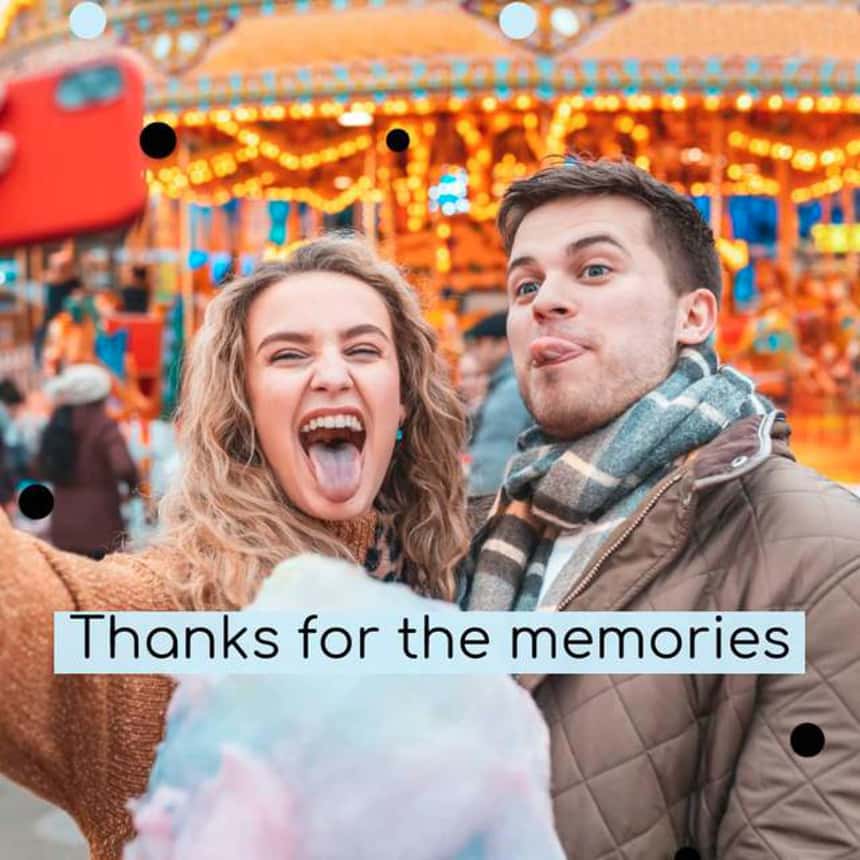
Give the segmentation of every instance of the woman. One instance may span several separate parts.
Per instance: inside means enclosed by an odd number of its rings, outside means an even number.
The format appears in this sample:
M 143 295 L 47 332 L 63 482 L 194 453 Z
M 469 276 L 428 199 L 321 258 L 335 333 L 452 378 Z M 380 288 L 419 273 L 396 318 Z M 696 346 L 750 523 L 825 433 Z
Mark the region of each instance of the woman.
M 48 383 L 48 392 L 56 406 L 44 432 L 38 457 L 38 474 L 53 485 L 55 506 L 50 526 L 50 542 L 57 548 L 99 559 L 122 542 L 124 528 L 118 484 L 123 481 L 132 492 L 139 482 L 138 472 L 117 424 L 105 411 L 105 404 L 111 390 L 111 377 L 105 369 L 96 365 L 72 365 Z
M 179 421 L 182 468 L 161 506 L 162 530 L 157 546 L 140 555 L 110 555 L 97 564 L 58 551 L 13 530 L 0 515 L 0 678 L 0 770 L 71 813 L 88 839 L 94 860 L 116 859 L 132 830 L 125 803 L 144 791 L 162 730 L 172 683 L 162 676 L 53 676 L 52 671 L 52 611 L 79 610 L 232 609 L 248 604 L 278 561 L 308 550 L 362 562 L 371 575 L 404 580 L 424 594 L 451 599 L 454 591 L 453 568 L 467 541 L 458 457 L 465 431 L 461 408 L 436 352 L 435 338 L 411 290 L 394 267 L 381 262 L 358 240 L 333 236 L 304 245 L 284 264 L 270 264 L 222 289 L 210 305 L 188 355 Z

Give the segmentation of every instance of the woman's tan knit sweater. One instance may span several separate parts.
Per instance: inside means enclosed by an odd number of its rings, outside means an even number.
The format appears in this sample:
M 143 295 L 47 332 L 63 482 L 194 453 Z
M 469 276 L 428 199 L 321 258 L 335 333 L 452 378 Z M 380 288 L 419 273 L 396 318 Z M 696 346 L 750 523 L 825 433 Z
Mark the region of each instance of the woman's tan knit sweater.
M 88 840 L 93 860 L 117 860 L 133 832 L 126 802 L 144 793 L 157 746 L 161 739 L 172 682 L 162 676 L 53 675 L 53 612 L 58 611 L 148 611 L 174 608 L 164 584 L 169 561 L 162 553 L 114 554 L 99 562 L 62 552 L 13 528 L 0 508 L 0 772 L 71 814 Z M 342 535 L 358 558 L 373 539 L 375 516 L 345 524 Z

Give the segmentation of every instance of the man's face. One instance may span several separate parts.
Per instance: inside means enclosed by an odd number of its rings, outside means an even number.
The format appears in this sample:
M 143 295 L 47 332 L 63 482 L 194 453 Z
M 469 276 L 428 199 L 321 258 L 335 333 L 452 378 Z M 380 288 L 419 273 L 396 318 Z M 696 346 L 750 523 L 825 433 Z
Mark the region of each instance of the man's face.
M 533 210 L 523 219 L 514 238 L 507 280 L 509 305 L 508 336 L 519 384 L 527 406 L 547 434 L 566 439 L 577 438 L 607 423 L 666 378 L 675 361 L 680 303 L 669 281 L 665 265 L 654 249 L 650 213 L 642 204 L 620 197 L 583 197 L 556 201 Z

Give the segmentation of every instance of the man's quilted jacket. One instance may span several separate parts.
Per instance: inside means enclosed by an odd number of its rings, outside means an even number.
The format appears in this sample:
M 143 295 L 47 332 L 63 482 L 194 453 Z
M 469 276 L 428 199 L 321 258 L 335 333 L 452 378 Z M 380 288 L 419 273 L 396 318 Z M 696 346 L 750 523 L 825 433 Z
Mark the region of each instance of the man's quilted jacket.
M 523 676 L 519 680 L 531 689 L 550 726 L 554 809 L 558 832 L 569 860 L 673 860 L 677 857 L 728 860 L 860 860 L 860 498 L 795 462 L 787 446 L 788 425 L 774 415 L 738 421 L 661 483 L 628 521 L 618 529 L 559 608 L 568 611 L 662 610 L 667 611 L 805 610 L 806 614 L 806 672 L 802 675 L 583 675 Z M 802 757 L 791 747 L 794 728 L 811 722 L 823 732 L 825 745 L 818 755 Z

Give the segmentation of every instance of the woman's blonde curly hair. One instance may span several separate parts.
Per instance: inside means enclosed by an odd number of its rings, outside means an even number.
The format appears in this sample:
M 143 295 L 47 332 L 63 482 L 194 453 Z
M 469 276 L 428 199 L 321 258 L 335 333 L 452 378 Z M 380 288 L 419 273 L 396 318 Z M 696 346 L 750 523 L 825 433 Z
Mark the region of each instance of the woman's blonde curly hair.
M 263 453 L 255 432 L 246 384 L 246 325 L 251 304 L 264 290 L 290 276 L 310 272 L 335 272 L 355 277 L 375 289 L 388 307 L 398 356 L 402 397 L 406 410 L 405 435 L 395 452 L 376 502 L 380 510 L 394 514 L 394 528 L 405 553 L 412 587 L 430 596 L 452 600 L 455 591 L 454 568 L 468 542 L 460 456 L 465 437 L 464 413 L 438 352 L 436 335 L 423 317 L 419 301 L 397 267 L 380 260 L 361 237 L 333 233 L 302 245 L 286 261 L 264 264 L 250 275 L 225 285 L 210 304 L 186 358 L 178 423 L 181 470 L 159 507 L 161 531 L 156 543 L 176 560 L 174 579 L 176 597 L 182 604 L 196 608 L 239 608 L 251 601 L 264 578 L 284 559 L 306 551 L 350 559 L 349 550 L 323 525 L 294 506 L 285 495 Z

